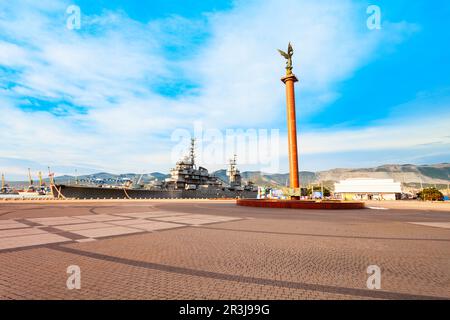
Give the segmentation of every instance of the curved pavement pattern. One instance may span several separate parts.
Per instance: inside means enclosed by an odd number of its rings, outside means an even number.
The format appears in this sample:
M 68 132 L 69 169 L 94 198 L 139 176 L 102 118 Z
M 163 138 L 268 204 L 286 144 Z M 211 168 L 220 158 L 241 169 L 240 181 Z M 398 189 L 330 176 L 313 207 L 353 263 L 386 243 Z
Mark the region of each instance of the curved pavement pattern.
M 58 202 L 45 204 L 31 203 L 0 203 L 0 299 L 450 299 L 450 212 L 437 212 L 426 210 L 372 209 L 333 212 L 329 211 L 272 209 L 238 207 L 231 201 L 173 201 L 137 202 Z M 381 268 L 381 290 L 369 290 L 366 285 L 369 275 L 366 268 L 374 264 Z M 81 271 L 81 289 L 69 290 L 66 285 L 68 277 L 67 268 L 72 265 L 79 266 Z

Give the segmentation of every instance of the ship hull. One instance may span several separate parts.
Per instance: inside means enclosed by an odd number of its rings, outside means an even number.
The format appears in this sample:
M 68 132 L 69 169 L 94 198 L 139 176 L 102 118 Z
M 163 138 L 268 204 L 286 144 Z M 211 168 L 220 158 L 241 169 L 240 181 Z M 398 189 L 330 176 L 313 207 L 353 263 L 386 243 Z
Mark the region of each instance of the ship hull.
M 238 198 L 256 198 L 258 192 L 254 191 L 239 191 L 216 189 L 182 190 L 157 190 L 135 189 L 111 188 L 97 187 L 62 185 L 55 185 L 51 187 L 54 198 L 60 198 L 83 199 L 205 199 Z

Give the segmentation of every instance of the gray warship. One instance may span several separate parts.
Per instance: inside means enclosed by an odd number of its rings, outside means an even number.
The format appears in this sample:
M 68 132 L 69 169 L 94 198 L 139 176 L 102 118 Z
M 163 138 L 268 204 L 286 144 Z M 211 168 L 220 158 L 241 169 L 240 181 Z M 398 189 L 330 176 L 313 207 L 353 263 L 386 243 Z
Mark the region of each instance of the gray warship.
M 209 173 L 207 169 L 201 166 L 197 167 L 195 160 L 195 140 L 192 138 L 190 151 L 189 155 L 177 162 L 175 168 L 170 169 L 170 177 L 162 181 L 154 181 L 150 184 L 144 185 L 130 181 L 120 185 L 72 184 L 57 184 L 51 178 L 51 187 L 52 193 L 55 198 L 80 199 L 209 199 L 240 198 L 257 198 L 257 187 L 250 182 L 243 184 L 241 174 L 237 167 L 236 155 L 230 161 L 227 171 L 228 180 L 227 182 L 214 175 Z

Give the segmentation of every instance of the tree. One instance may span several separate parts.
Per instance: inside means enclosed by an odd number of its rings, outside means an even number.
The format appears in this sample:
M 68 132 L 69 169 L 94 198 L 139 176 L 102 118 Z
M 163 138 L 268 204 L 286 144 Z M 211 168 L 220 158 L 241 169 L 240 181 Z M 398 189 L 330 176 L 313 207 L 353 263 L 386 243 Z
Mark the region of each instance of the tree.
M 429 188 L 426 188 L 417 194 L 418 198 L 425 201 L 442 201 L 444 197 L 442 193 L 437 189 L 433 187 Z

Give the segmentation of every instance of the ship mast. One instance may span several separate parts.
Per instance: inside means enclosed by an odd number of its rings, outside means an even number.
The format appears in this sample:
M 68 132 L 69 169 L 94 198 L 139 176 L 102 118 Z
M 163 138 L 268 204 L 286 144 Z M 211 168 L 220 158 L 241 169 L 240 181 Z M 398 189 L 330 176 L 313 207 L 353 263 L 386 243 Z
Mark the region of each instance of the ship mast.
M 54 185 L 54 173 L 52 173 L 50 167 L 48 167 L 49 177 L 51 187 L 52 186 Z
M 2 190 L 5 189 L 5 177 L 3 173 L 2 172 L 2 177 L 1 188 Z
M 229 160 L 229 165 L 228 174 L 230 178 L 230 181 L 231 183 L 236 172 L 237 156 L 235 153 L 233 158 Z
M 235 153 L 234 156 L 231 160 L 230 158 L 229 167 L 227 174 L 229 177 L 229 183 L 231 187 L 235 186 L 240 185 L 241 181 L 240 182 L 239 172 L 237 169 L 237 156 Z
M 195 167 L 195 139 L 193 138 L 192 137 L 191 142 L 190 155 L 191 163 L 194 169 Z

